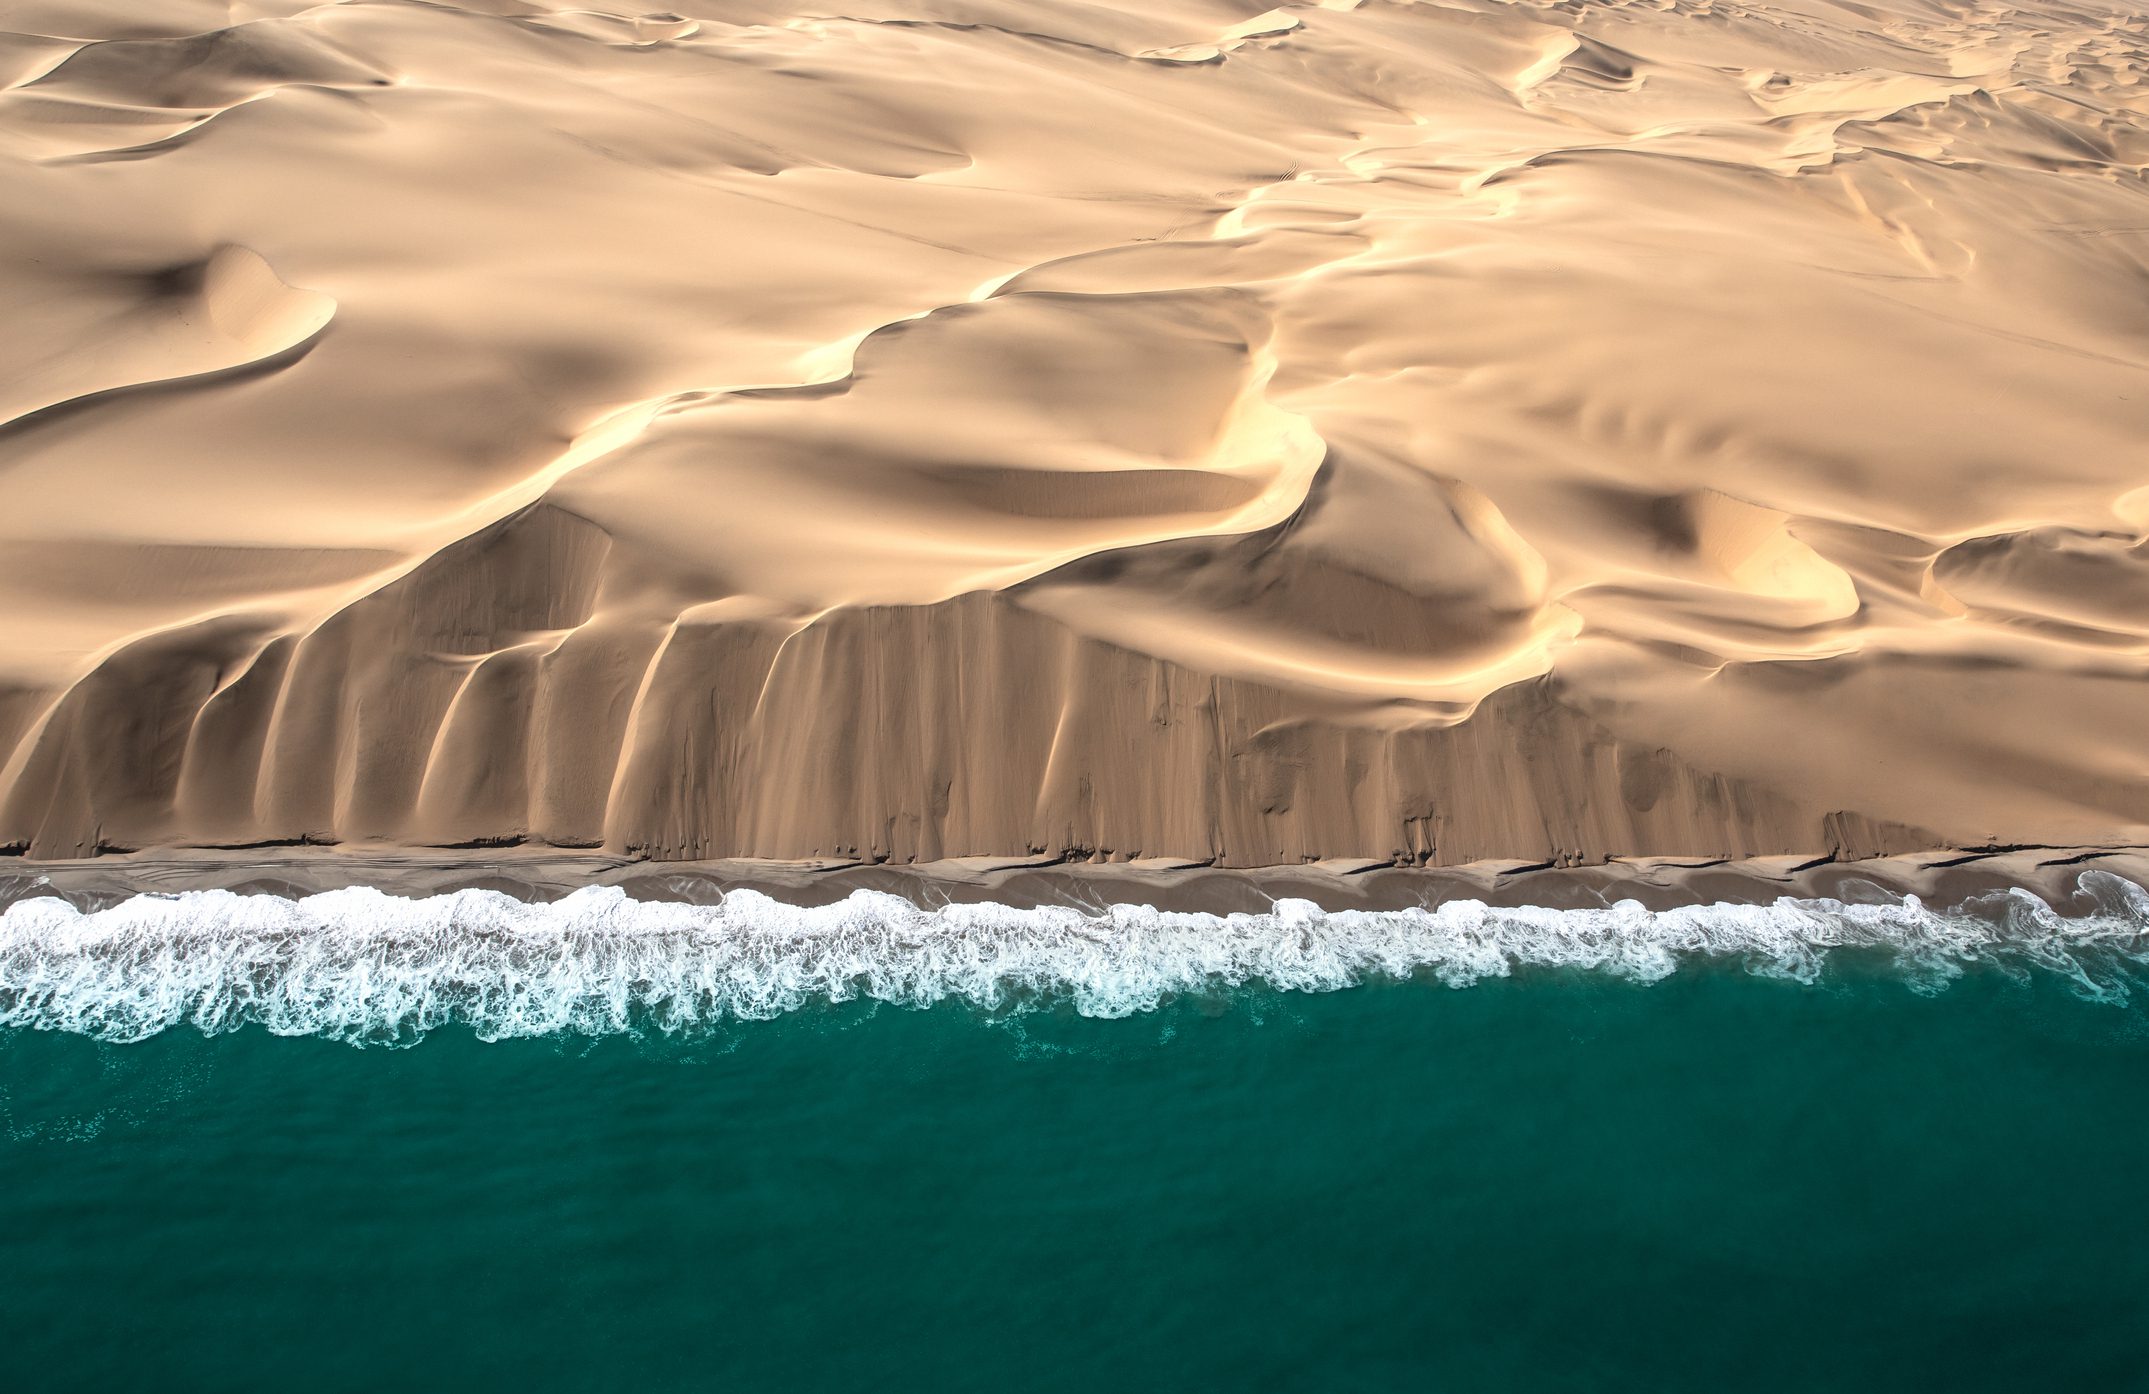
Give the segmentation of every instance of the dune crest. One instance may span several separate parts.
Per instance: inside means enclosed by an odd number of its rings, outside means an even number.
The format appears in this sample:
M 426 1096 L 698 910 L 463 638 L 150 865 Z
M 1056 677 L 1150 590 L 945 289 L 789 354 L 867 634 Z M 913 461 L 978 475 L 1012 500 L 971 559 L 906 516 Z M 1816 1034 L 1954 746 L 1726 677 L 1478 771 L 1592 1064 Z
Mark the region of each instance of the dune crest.
M 2136 715 L 2149 662 L 2149 328 L 2149 19 L 2125 5 L 1696 0 L 868 1 L 834 14 L 763 0 L 642 11 L 552 0 L 25 0 L 0 21 L 0 290 L 16 331 L 0 343 L 0 847 L 44 857 L 182 845 L 541 843 L 670 857 L 1161 857 L 1244 866 L 1343 857 L 1435 862 L 1881 853 L 1984 844 L 2136 845 L 2149 839 L 2149 742 Z
M 154 269 L 116 271 L 34 310 L 36 335 L 19 340 L 0 392 L 0 431 L 38 412 L 111 392 L 253 367 L 305 344 L 328 325 L 337 307 L 332 297 L 286 285 L 258 252 L 228 244 L 199 259 Z

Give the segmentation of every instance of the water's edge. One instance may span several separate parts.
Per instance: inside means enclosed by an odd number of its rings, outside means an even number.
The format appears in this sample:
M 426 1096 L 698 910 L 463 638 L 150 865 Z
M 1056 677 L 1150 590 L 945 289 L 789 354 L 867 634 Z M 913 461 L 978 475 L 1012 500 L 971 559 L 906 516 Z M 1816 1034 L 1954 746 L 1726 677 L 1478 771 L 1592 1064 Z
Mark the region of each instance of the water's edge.
M 2024 888 L 2056 903 L 2070 897 L 2082 871 L 2094 869 L 2149 886 L 2149 847 L 2055 846 L 1957 849 L 1849 861 L 1830 855 L 1627 857 L 1585 864 L 1509 861 L 1424 866 L 1358 858 L 1243 869 L 1161 858 L 1125 862 L 1013 856 L 905 863 L 850 859 L 669 861 L 536 845 L 476 849 L 364 848 L 307 845 L 201 850 L 165 849 L 64 860 L 0 858 L 0 908 L 28 896 L 56 895 L 83 909 L 104 908 L 141 893 L 217 890 L 294 896 L 365 887 L 413 899 L 478 888 L 536 901 L 557 900 L 589 886 L 618 886 L 634 899 L 712 904 L 730 891 L 748 888 L 796 905 L 830 905 L 862 889 L 899 896 L 921 905 L 988 903 L 1018 907 L 1131 905 L 1219 914 L 1263 910 L 1283 899 L 1304 899 L 1328 909 L 1407 909 L 1461 899 L 1501 906 L 1600 908 L 1629 899 L 1655 909 L 1723 902 L 1765 904 L 1782 897 L 1855 900 L 1915 894 L 1928 903 L 1953 903 L 1994 891 Z
M 1938 990 L 1968 970 L 2051 976 L 2087 999 L 2125 1005 L 2149 979 L 2149 890 L 2094 866 L 2033 891 L 2016 885 L 1937 903 L 1866 880 L 1838 895 L 1651 907 L 1635 898 L 1564 908 L 1457 897 L 1396 909 L 1331 909 L 1304 898 L 1281 897 L 1257 911 L 1170 910 L 1135 904 L 931 903 L 863 888 L 826 904 L 798 904 L 745 888 L 687 900 L 636 899 L 620 886 L 586 886 L 551 901 L 474 888 L 410 898 L 360 886 L 296 896 L 216 890 L 139 894 L 87 909 L 55 894 L 24 894 L 0 911 L 0 1025 L 132 1042 L 181 1026 L 216 1034 L 254 1024 L 276 1033 L 398 1045 L 454 1025 L 488 1039 L 567 1033 L 690 1032 L 857 998 L 914 1007 L 955 1000 L 992 1013 L 1061 1005 L 1091 1017 L 1127 1017 L 1176 998 L 1255 987 L 1322 993 L 1369 981 L 1428 978 L 1456 987 L 1525 970 L 1588 972 L 1646 984 L 1704 962 L 1812 984 L 1846 961 L 1882 968 L 1920 992 Z

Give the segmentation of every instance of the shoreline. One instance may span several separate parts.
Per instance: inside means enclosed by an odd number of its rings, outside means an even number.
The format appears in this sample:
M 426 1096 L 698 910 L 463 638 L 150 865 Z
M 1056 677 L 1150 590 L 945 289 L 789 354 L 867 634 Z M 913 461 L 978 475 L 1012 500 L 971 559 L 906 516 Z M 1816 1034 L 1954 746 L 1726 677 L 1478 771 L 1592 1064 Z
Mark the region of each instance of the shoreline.
M 1093 863 L 1035 858 L 967 858 L 920 864 L 734 859 L 671 862 L 549 848 L 449 850 L 294 848 L 140 852 L 69 860 L 11 859 L 0 867 L 0 910 L 29 896 L 59 896 L 82 910 L 103 908 L 137 895 L 216 890 L 295 897 L 360 886 L 411 900 L 474 889 L 551 902 L 587 886 L 618 886 L 634 900 L 709 903 L 731 890 L 754 890 L 794 906 L 829 905 L 861 890 L 894 894 L 917 904 L 994 903 L 1015 907 L 1132 905 L 1215 914 L 1262 910 L 1284 898 L 1308 900 L 1327 910 L 1395 910 L 1469 899 L 1501 907 L 1591 908 L 1632 899 L 1653 910 L 1708 903 L 1767 904 L 1783 897 L 1856 901 L 1915 895 L 1929 904 L 1952 905 L 1985 893 L 2025 889 L 2058 908 L 2077 898 L 2080 876 L 2095 869 L 2149 889 L 2149 847 L 2058 847 L 1957 849 L 1855 860 L 1790 856 L 1739 859 L 1650 857 L 1569 866 L 1508 860 L 1430 868 L 1364 859 L 1257 868 L 1223 868 L 1184 862 Z

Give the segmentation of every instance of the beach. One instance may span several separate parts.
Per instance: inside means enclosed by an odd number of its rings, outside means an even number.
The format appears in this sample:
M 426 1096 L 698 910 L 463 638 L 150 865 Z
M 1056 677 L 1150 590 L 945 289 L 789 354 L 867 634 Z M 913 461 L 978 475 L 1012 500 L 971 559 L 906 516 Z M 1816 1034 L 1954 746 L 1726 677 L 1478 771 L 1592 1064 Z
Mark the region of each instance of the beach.
M 2149 11 L 2118 0 L 672 0 L 6 0 L 0 25 L 0 1357 L 36 1390 L 1063 1390 L 2110 1391 L 2140 1389 L 2149 1113 Z

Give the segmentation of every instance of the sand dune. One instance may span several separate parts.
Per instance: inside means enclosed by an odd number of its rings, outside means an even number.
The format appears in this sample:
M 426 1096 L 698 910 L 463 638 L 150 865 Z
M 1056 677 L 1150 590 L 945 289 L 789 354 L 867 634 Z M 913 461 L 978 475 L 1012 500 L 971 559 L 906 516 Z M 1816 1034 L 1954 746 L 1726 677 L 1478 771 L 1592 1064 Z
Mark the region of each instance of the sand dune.
M 1897 853 L 1944 845 L 2149 843 L 2149 179 L 2149 17 L 2114 0 L 2081 3 L 1260 0 L 695 2 L 651 14 L 537 0 L 17 0 L 0 19 L 0 527 L 0 846 L 41 857 L 180 845 L 536 843 L 666 857 L 1164 857 L 1242 866 L 1349 857 L 1430 862 Z

